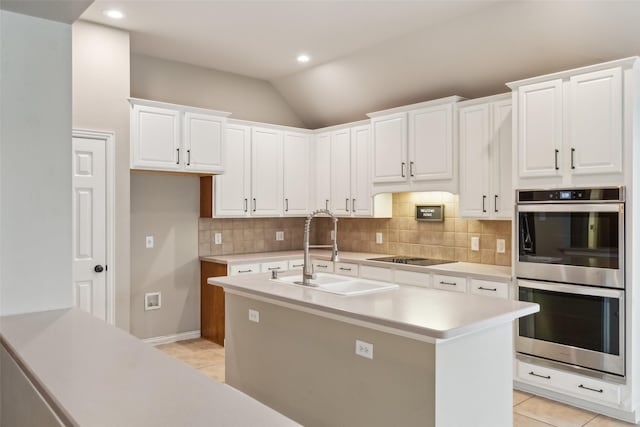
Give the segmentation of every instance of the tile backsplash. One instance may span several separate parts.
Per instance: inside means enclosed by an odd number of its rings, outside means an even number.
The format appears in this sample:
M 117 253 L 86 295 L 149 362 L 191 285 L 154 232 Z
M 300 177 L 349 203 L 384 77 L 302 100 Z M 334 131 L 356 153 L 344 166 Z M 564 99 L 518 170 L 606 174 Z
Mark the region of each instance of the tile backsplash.
M 458 196 L 449 193 L 430 192 L 426 193 L 393 193 L 393 217 L 380 219 L 364 218 L 340 218 L 338 222 L 338 248 L 343 251 L 365 252 L 455 260 L 507 266 L 511 265 L 511 220 L 466 220 L 458 217 Z M 224 255 L 268 251 L 302 249 L 303 241 L 304 218 L 272 218 L 222 219 L 200 218 L 199 255 Z M 424 222 L 415 220 L 415 208 L 416 204 L 443 204 L 445 208 L 445 218 L 443 222 Z M 330 244 L 330 231 L 334 228 L 329 218 L 315 218 L 312 227 L 312 243 Z M 505 253 L 496 253 L 496 239 L 505 239 Z M 471 237 L 479 237 L 480 251 L 471 251 Z M 222 245 L 214 245 L 214 232 L 222 233 Z M 284 241 L 275 241 L 275 231 L 284 231 Z M 376 232 L 382 232 L 383 244 L 375 244 Z

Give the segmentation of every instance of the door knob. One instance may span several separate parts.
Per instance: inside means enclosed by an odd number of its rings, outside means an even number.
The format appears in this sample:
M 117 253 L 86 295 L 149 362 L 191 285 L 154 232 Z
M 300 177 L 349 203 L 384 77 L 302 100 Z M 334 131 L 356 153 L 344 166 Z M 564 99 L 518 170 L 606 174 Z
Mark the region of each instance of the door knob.
M 96 273 L 100 273 L 104 271 L 104 267 L 100 265 L 96 265 L 94 268 L 94 270 Z

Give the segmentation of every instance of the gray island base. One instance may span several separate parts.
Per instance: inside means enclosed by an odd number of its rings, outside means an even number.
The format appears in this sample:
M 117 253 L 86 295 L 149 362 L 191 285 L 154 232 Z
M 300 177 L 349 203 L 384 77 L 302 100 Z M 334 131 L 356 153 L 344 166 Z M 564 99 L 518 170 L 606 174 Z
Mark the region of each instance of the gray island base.
M 538 311 L 538 305 L 420 288 L 408 287 L 368 295 L 346 297 L 269 281 L 266 275 L 209 278 L 209 283 L 224 287 L 226 296 L 226 382 L 305 426 L 382 426 L 503 427 L 512 426 L 513 319 Z M 356 340 L 373 345 L 371 358 L 356 355 Z M 259 312 L 258 322 L 249 319 L 249 309 Z

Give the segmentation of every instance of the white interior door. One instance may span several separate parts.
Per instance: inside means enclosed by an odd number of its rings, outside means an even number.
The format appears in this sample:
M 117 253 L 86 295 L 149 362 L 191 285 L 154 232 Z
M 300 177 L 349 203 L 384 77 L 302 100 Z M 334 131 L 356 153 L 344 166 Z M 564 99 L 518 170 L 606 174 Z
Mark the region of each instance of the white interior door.
M 106 238 L 107 229 L 106 218 L 106 161 L 106 139 L 76 136 L 74 132 L 72 155 L 73 217 L 73 293 L 75 306 L 104 320 L 108 317 L 107 305 L 108 295 L 107 291 Z

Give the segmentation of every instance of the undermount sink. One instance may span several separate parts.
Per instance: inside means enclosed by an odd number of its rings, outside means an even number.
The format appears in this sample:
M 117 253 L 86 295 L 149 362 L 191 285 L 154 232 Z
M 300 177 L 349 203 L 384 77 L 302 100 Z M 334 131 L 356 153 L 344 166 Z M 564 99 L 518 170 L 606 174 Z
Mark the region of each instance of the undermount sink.
M 276 279 L 270 279 L 275 281 L 288 284 L 345 296 L 354 295 L 359 295 L 398 288 L 397 284 L 375 281 L 325 273 L 317 273 L 316 278 L 310 281 L 313 286 L 306 286 L 302 284 L 302 275 L 283 276 Z

